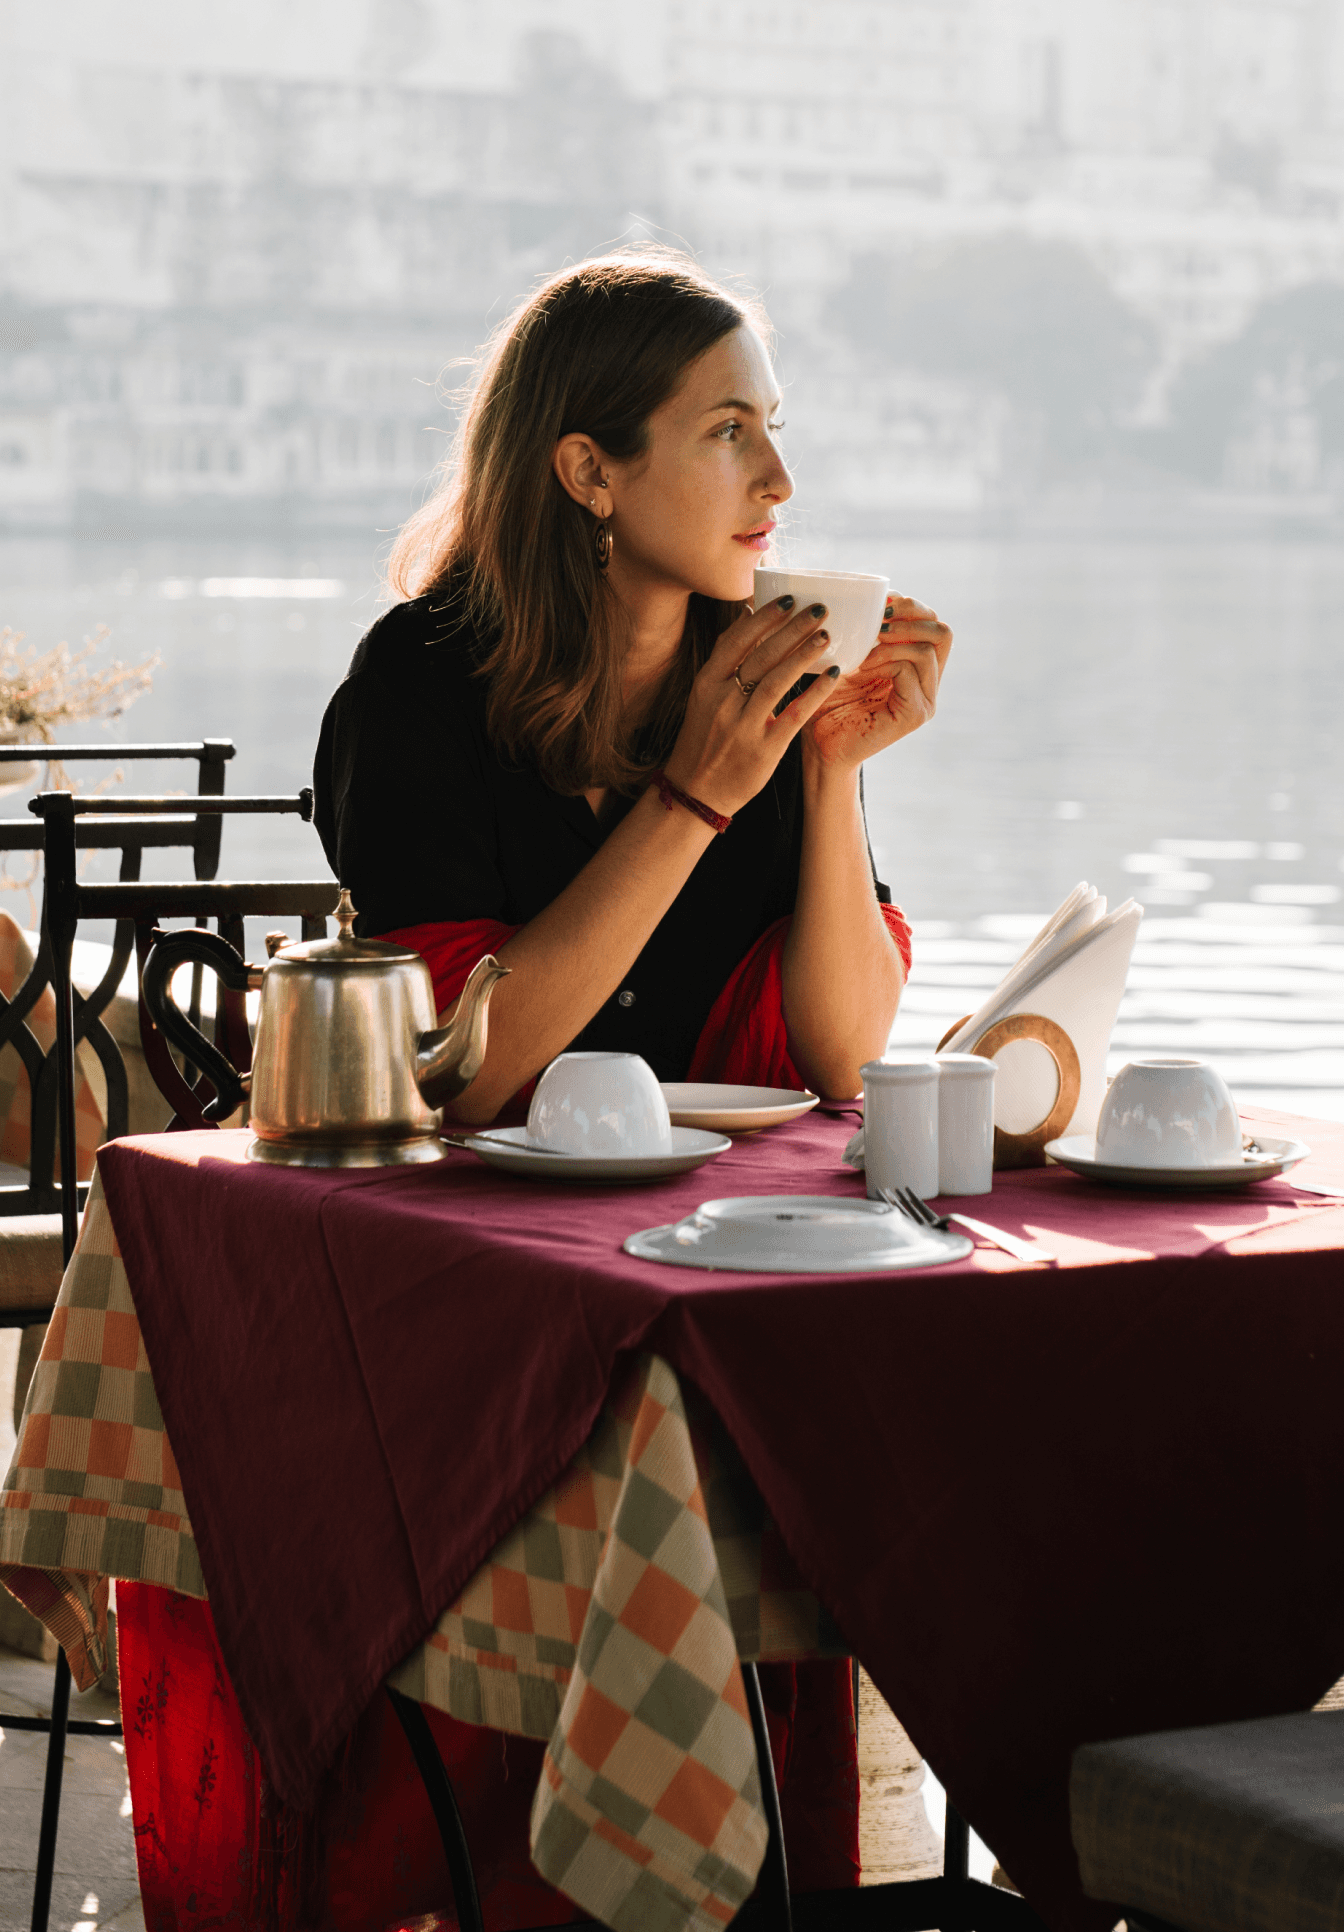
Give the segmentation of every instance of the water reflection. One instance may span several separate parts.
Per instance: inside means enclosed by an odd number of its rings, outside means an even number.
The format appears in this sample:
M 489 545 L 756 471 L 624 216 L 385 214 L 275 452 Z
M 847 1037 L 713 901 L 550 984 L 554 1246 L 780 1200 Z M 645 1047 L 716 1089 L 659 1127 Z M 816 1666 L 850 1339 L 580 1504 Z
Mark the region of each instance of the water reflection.
M 1344 923 L 1335 924 L 1343 881 L 1335 742 L 1344 678 L 1336 641 L 1344 599 L 1344 554 L 1315 544 L 863 539 L 797 525 L 791 540 L 794 559 L 821 567 L 880 569 L 949 618 L 958 635 L 936 722 L 868 767 L 867 806 L 880 871 L 917 922 L 916 967 L 893 1042 L 926 1046 L 991 988 L 1042 918 L 1083 877 L 1117 901 L 1132 893 L 1149 907 L 1114 1039 L 1117 1062 L 1137 1052 L 1191 1051 L 1213 1059 L 1244 1096 L 1344 1118 Z M 108 742 L 229 734 L 238 744 L 229 790 L 289 791 L 306 781 L 321 706 L 379 605 L 376 539 L 280 542 L 0 540 L 0 617 L 42 648 L 108 622 L 120 656 L 162 655 L 153 693 L 107 731 Z M 294 820 L 228 822 L 223 871 L 234 876 L 318 876 L 326 870 L 314 833 Z M 182 768 L 139 768 L 136 783 L 182 785 Z M 26 896 L 9 894 L 1 902 L 31 925 Z M 175 869 L 168 855 L 154 855 L 160 877 Z M 0 809 L 22 813 L 22 794 Z

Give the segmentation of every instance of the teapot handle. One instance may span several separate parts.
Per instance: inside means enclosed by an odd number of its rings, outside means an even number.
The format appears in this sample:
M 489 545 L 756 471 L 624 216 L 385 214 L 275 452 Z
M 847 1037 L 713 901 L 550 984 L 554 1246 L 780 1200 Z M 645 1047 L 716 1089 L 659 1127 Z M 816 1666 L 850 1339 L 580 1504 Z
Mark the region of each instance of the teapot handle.
M 221 937 L 203 929 L 191 928 L 158 934 L 145 962 L 142 977 L 142 995 L 147 1012 L 171 1044 L 179 1049 L 193 1066 L 199 1067 L 215 1089 L 216 1098 L 203 1109 L 205 1118 L 217 1122 L 228 1118 L 243 1102 L 250 1086 L 250 1075 L 241 1075 L 215 1044 L 207 1039 L 174 1002 L 170 992 L 173 974 L 187 960 L 209 966 L 227 990 L 246 992 L 260 979 L 259 970 L 249 967 L 233 946 Z

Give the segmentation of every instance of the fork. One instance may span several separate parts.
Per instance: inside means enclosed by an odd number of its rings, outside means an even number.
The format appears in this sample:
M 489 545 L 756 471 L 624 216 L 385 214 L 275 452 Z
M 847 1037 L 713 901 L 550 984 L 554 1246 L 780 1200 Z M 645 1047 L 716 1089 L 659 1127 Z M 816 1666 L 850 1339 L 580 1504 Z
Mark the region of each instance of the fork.
M 1057 1257 L 1052 1252 L 976 1219 L 956 1212 L 941 1217 L 919 1196 L 909 1188 L 893 1190 L 879 1187 L 877 1193 L 882 1200 L 920 1226 L 945 1232 L 954 1221 L 1019 1259 L 1030 1262 L 1054 1261 Z

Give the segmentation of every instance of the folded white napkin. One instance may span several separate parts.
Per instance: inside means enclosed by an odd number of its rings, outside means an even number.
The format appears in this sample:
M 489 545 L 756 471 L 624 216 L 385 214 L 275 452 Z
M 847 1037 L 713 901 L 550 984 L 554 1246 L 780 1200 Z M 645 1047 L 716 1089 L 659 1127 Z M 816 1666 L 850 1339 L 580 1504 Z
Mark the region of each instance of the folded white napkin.
M 1072 1040 L 1080 1061 L 1080 1091 L 1077 1107 L 1064 1133 L 1093 1132 L 1106 1087 L 1105 1070 L 1110 1039 L 1144 909 L 1131 899 L 1108 915 L 1105 899 L 1088 886 L 1080 884 L 1036 936 L 992 995 L 946 1044 L 945 1051 L 969 1052 L 994 1024 L 1014 1014 L 1038 1014 L 1059 1024 Z M 1026 1132 L 1047 1116 L 1057 1089 L 1055 1069 L 1045 1049 L 1034 1041 L 1012 1042 L 996 1055 L 995 1124 L 1011 1132 Z
M 1106 1087 L 1106 1064 L 1110 1040 L 1144 908 L 1132 899 L 1108 914 L 1106 898 L 1081 882 L 1039 931 L 982 1006 L 960 1026 L 942 1050 L 969 1053 L 992 1026 L 1014 1014 L 1036 1014 L 1056 1022 L 1071 1038 L 1080 1062 L 1080 1098 L 1064 1133 L 1093 1133 Z M 1012 1133 L 1028 1132 L 1050 1114 L 1058 1088 L 1054 1065 L 1046 1049 L 1036 1041 L 1012 1042 L 996 1054 L 995 1124 Z M 861 1171 L 865 1165 L 862 1128 L 845 1145 L 842 1161 Z

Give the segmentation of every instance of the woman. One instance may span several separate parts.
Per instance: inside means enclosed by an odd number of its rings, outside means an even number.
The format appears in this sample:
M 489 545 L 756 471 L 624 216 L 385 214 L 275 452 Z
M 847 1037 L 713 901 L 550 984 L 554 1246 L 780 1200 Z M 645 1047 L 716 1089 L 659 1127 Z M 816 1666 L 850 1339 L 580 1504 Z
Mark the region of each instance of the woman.
M 389 575 L 402 597 L 367 633 L 325 715 L 315 767 L 318 827 L 334 870 L 353 893 L 363 933 L 401 939 L 427 956 L 441 1012 L 454 1002 L 475 959 L 493 949 L 512 970 L 493 995 L 485 1065 L 452 1111 L 463 1123 L 487 1123 L 568 1047 L 636 1051 L 666 1080 L 717 1078 L 855 1094 L 864 1062 L 883 1053 L 909 963 L 908 927 L 874 876 L 863 817 L 860 765 L 931 717 L 951 634 L 923 605 L 896 597 L 860 671 L 818 675 L 829 643 L 824 606 L 750 608 L 754 569 L 794 488 L 778 444 L 780 402 L 763 319 L 677 254 L 650 252 L 595 259 L 552 278 L 503 325 L 489 349 L 440 489 L 397 539 Z M 803 1889 L 857 1882 L 857 1780 L 848 1664 L 764 1667 L 794 1881 Z M 563 1919 L 565 1900 L 531 1906 L 524 1832 L 506 1826 L 510 1793 L 534 1788 L 541 1747 L 509 1740 L 512 1785 L 498 1782 L 472 1728 L 435 1715 L 439 1746 L 478 1806 L 493 1923 L 523 1925 Z M 338 1906 L 346 1870 L 368 1887 L 368 1841 L 357 1832 L 327 1860 L 330 1918 L 352 1932 L 357 1918 Z
M 794 487 L 779 450 L 779 398 L 760 317 L 673 253 L 608 256 L 557 275 L 521 306 L 493 339 L 440 491 L 404 529 L 391 556 L 391 583 L 405 595 L 364 637 L 324 719 L 315 770 L 318 827 L 334 870 L 352 890 L 364 933 L 400 937 L 427 955 L 441 1011 L 455 999 L 476 956 L 492 948 L 512 970 L 493 995 L 486 1063 L 452 1113 L 471 1125 L 490 1121 L 557 1053 L 576 1046 L 640 1052 L 662 1079 L 737 1078 L 853 1095 L 863 1063 L 883 1052 L 908 966 L 908 930 L 874 877 L 863 820 L 860 765 L 932 716 L 951 633 L 921 604 L 895 597 L 870 654 L 856 674 L 815 676 L 828 647 L 824 606 L 749 608 L 755 566 Z

